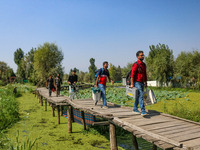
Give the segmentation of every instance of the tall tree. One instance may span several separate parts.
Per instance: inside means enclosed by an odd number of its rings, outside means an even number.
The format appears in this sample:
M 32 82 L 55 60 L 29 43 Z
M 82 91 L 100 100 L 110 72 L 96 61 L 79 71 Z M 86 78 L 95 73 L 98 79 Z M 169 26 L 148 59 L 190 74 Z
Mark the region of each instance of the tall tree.
M 95 59 L 94 58 L 90 58 L 89 62 L 90 60 L 90 65 L 88 69 L 89 69 L 90 82 L 93 82 L 94 81 L 95 73 L 96 69 L 97 71 L 97 67 L 95 65 Z
M 194 86 L 196 88 L 200 88 L 200 52 L 196 51 L 192 51 L 194 52 L 181 52 L 178 56 L 175 62 L 175 79 L 181 82 L 178 83 L 185 87 L 189 84 L 191 85 L 189 86 Z
M 40 45 L 37 49 L 34 54 L 34 69 L 36 74 L 35 78 L 36 77 L 39 82 L 39 83 L 43 85 L 48 77 L 49 74 L 54 74 L 56 70 L 57 73 L 63 72 L 61 65 L 63 58 L 64 57 L 62 52 L 55 43 L 49 43 L 47 42 L 42 45 Z
M 168 45 L 162 44 L 159 43 L 159 44 L 155 46 L 153 45 L 149 46 L 150 50 L 148 57 L 146 59 L 147 67 L 148 71 L 151 75 L 152 79 L 153 79 L 157 80 L 160 84 L 162 87 L 163 83 L 169 84 L 168 83 L 171 79 L 173 77 L 174 67 L 174 60 L 173 51 L 169 49 Z
M 111 62 L 110 64 L 109 72 L 110 74 L 110 78 L 115 81 L 116 73 L 116 68 Z
M 126 66 L 121 69 L 122 73 L 122 77 L 126 77 L 128 73 L 132 68 L 133 63 L 131 62 L 129 62 Z
M 15 75 L 12 68 L 11 68 L 7 65 L 8 64 L 2 61 L 0 61 L 0 77 L 1 83 L 4 83 L 5 84 L 9 82 L 9 78 L 12 76 L 16 76 Z
M 19 49 L 17 49 L 14 53 L 14 62 L 18 65 L 19 65 L 21 60 L 24 56 L 24 53 L 20 47 Z
M 119 65 L 116 69 L 116 75 L 114 81 L 122 81 L 122 70 L 120 66 Z

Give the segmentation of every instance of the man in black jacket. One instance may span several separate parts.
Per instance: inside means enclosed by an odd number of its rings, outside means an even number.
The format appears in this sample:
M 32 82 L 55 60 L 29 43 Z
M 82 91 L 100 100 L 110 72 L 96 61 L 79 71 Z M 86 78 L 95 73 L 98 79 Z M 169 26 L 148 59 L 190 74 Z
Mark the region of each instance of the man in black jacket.
M 77 83 L 78 79 L 78 75 L 77 77 L 76 72 L 77 71 L 73 70 L 72 75 L 70 75 L 68 79 L 68 83 L 71 85 Z
M 76 84 L 78 80 L 78 76 L 76 74 L 76 70 L 73 70 L 72 73 L 73 74 L 69 76 L 68 80 L 69 88 L 69 92 L 73 91 L 72 90 L 72 86 L 74 89 L 75 91 L 75 87 L 70 85 Z

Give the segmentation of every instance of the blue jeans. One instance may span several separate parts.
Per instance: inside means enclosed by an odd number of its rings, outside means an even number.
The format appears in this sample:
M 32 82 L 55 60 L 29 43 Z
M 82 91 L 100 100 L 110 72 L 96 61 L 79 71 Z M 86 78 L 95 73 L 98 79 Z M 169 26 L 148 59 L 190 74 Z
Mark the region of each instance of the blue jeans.
M 133 111 L 139 110 L 138 109 L 138 104 L 140 104 L 141 112 L 143 113 L 147 112 L 145 110 L 145 108 L 143 100 L 143 95 L 144 87 L 144 83 L 138 82 L 134 82 L 134 86 L 138 89 L 138 95 L 136 99 L 135 100 Z
M 103 106 L 107 106 L 106 95 L 106 86 L 102 84 L 98 84 L 98 86 L 101 91 L 101 95 L 103 102 Z

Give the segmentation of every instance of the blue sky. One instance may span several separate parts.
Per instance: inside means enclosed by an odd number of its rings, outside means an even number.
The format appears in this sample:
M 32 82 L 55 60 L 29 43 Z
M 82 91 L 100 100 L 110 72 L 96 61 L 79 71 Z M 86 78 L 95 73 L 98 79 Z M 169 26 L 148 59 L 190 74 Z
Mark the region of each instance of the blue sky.
M 36 47 L 46 42 L 54 42 L 61 48 L 64 54 L 63 66 L 65 67 L 65 72 L 68 72 L 71 68 L 76 67 L 81 70 L 88 71 L 89 61 L 91 57 L 95 58 L 97 67 L 101 67 L 102 62 L 106 60 L 116 65 L 124 66 L 129 62 L 136 60 L 135 56 L 136 50 L 144 50 L 145 54 L 148 55 L 149 49 L 149 45 L 161 43 L 166 44 L 174 51 L 175 58 L 181 51 L 191 51 L 196 49 L 200 49 L 200 0 L 113 0 L 29 0 L 0 0 L 0 52 L 1 50 L 0 61 L 6 61 L 15 71 L 17 68 L 13 60 L 13 53 L 17 48 L 21 48 L 26 54 L 32 47 Z

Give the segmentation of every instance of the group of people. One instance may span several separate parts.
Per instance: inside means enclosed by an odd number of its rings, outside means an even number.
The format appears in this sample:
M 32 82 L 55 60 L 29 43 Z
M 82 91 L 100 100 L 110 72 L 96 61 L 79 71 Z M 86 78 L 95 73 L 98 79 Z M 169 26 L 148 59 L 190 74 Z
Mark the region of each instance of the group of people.
M 49 90 L 49 97 L 51 97 L 52 91 L 53 90 L 55 89 L 56 91 L 56 96 L 58 97 L 60 95 L 60 91 L 62 87 L 62 77 L 61 79 L 60 74 L 57 74 L 57 77 L 53 80 L 52 74 L 51 76 L 50 74 L 48 80 L 47 78 L 46 86 Z M 78 76 L 76 74 L 76 70 L 73 70 L 72 73 L 73 74 L 69 76 L 68 80 L 68 84 L 71 85 L 77 83 L 78 79 Z
M 56 91 L 56 96 L 58 97 L 60 95 L 60 91 L 62 86 L 62 79 L 60 78 L 60 74 L 57 74 L 56 78 L 53 80 L 52 74 L 51 76 L 50 74 L 48 80 L 47 78 L 46 86 L 49 90 L 49 97 L 51 97 L 52 91 L 53 90 L 55 89 Z
M 147 81 L 146 66 L 144 62 L 143 63 L 144 57 L 144 52 L 142 51 L 138 51 L 136 54 L 136 56 L 138 60 L 133 64 L 131 72 L 131 81 L 130 88 L 136 87 L 138 90 L 138 95 L 136 99 L 135 100 L 133 111 L 135 113 L 137 113 L 143 115 L 143 116 L 147 114 L 145 110 L 145 108 L 143 100 L 143 95 L 144 87 L 148 88 L 147 87 Z M 107 109 L 106 91 L 106 87 L 107 79 L 108 78 L 110 82 L 114 82 L 113 81 L 110 77 L 109 71 L 108 68 L 109 65 L 107 61 L 103 62 L 103 68 L 99 69 L 97 75 L 97 77 L 95 83 L 95 87 L 98 87 L 101 91 L 101 95 L 103 102 L 103 108 Z M 53 86 L 53 84 L 56 89 L 56 96 L 59 96 L 60 94 L 60 89 L 62 86 L 62 79 L 61 79 L 59 74 L 58 74 L 54 81 L 52 78 L 52 76 L 50 75 L 48 80 L 47 81 L 47 85 L 49 89 L 49 96 L 51 96 Z M 74 70 L 68 80 L 69 85 L 71 85 L 77 83 L 78 79 L 77 74 L 76 76 L 76 71 Z M 138 106 L 140 103 L 141 113 L 138 109 Z
M 143 99 L 143 95 L 144 87 L 148 88 L 147 87 L 147 79 L 146 68 L 146 64 L 143 62 L 144 58 L 144 52 L 142 51 L 138 51 L 136 54 L 136 56 L 138 60 L 134 63 L 133 64 L 131 72 L 131 81 L 130 88 L 134 88 L 134 87 L 138 89 L 138 95 L 136 99 L 135 100 L 133 111 L 135 113 L 143 115 L 141 116 L 147 115 L 144 104 Z M 103 108 L 109 108 L 107 107 L 106 94 L 106 86 L 107 78 L 111 81 L 109 82 L 113 82 L 110 76 L 108 69 L 108 62 L 106 61 L 104 62 L 103 63 L 103 68 L 99 69 L 97 78 L 95 83 L 95 87 L 99 87 L 100 91 L 101 89 L 101 94 L 103 102 Z M 138 109 L 138 106 L 140 103 L 141 113 Z

